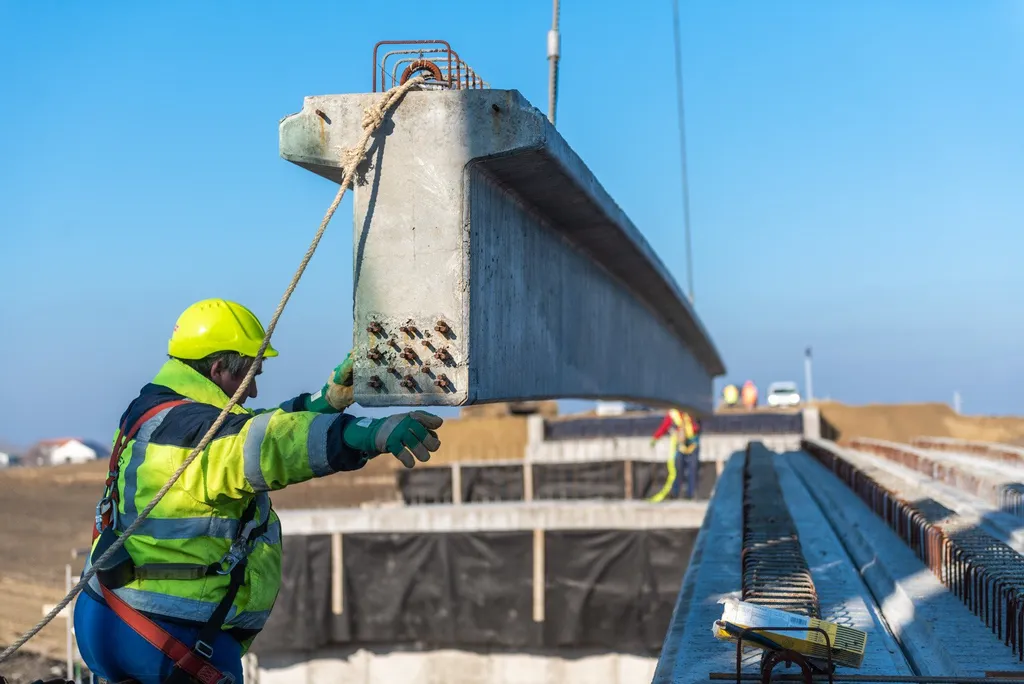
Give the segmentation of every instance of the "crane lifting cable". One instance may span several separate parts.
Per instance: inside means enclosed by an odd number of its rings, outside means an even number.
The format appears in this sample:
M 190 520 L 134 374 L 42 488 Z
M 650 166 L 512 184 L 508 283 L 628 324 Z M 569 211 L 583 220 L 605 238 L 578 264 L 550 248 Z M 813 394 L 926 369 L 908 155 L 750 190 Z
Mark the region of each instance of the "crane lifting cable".
M 676 88 L 678 104 L 678 117 L 681 169 L 681 175 L 684 229 L 686 250 L 686 268 L 688 283 L 688 293 L 691 305 L 694 303 L 694 284 L 690 219 L 689 184 L 687 170 L 687 161 L 685 127 L 682 52 L 680 32 L 680 16 L 678 0 L 673 0 L 673 20 Z
M 138 528 L 198 455 L 202 453 L 221 427 L 231 410 L 246 393 L 263 358 L 279 319 L 303 274 L 345 193 L 352 183 L 358 166 L 366 157 L 371 139 L 380 127 L 389 111 L 399 103 L 406 93 L 425 82 L 424 76 L 416 76 L 386 91 L 381 99 L 365 108 L 362 122 L 363 134 L 356 146 L 346 151 L 343 164 L 344 175 L 336 196 L 326 212 L 312 241 L 290 283 L 287 287 L 271 319 L 256 356 L 256 362 L 251 365 L 241 384 L 199 443 L 133 522 L 92 565 L 76 585 L 47 615 L 0 654 L 0 664 L 9 658 L 61 612 L 83 589 L 101 567 L 123 546 L 125 542 Z

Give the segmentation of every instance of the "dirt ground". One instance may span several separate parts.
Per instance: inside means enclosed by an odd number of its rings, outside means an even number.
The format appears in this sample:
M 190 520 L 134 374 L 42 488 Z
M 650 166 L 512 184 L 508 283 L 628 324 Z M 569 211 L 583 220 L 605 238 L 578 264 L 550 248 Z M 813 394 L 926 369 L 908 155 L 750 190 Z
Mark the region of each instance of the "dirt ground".
M 1024 444 L 1024 417 L 994 417 L 957 415 L 948 404 L 936 403 L 849 406 L 833 402 L 819 403 L 824 418 L 840 431 L 840 440 L 856 437 L 867 437 L 902 442 L 921 436 L 943 437 L 1014 444 Z
M 43 656 L 35 653 L 18 650 L 10 660 L 0 665 L 0 672 L 9 684 L 28 684 L 39 679 L 55 679 L 66 675 L 66 665 L 64 660 Z M 0 650 L 4 649 L 6 644 L 0 643 Z

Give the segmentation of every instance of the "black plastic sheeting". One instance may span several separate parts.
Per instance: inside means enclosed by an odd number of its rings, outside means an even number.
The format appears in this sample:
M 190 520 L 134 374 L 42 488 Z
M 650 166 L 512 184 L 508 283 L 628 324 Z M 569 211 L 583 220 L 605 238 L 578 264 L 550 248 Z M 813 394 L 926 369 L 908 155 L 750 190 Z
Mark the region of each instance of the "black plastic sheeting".
M 702 421 L 702 428 L 705 434 L 755 434 L 759 435 L 776 434 L 797 434 L 802 435 L 804 426 L 802 412 L 796 413 L 729 413 L 715 414 Z
M 452 499 L 452 472 L 450 467 L 425 467 L 396 470 L 397 486 L 406 504 L 432 503 L 450 503 Z
M 643 500 L 651 497 L 663 488 L 668 476 L 667 462 L 645 462 L 635 461 L 632 466 L 633 486 L 632 495 L 634 499 Z M 700 470 L 697 471 L 701 475 Z
M 625 499 L 625 461 L 596 461 L 573 463 L 537 463 L 532 466 L 533 478 L 533 500 L 609 499 Z
M 461 486 L 463 503 L 472 503 L 494 501 L 522 501 L 524 497 L 523 467 L 519 465 L 496 465 L 492 466 L 461 466 Z
M 626 497 L 625 461 L 595 461 L 572 463 L 539 463 L 533 465 L 534 500 L 571 500 L 594 499 L 620 500 Z M 463 503 L 503 501 L 522 501 L 524 497 L 523 468 L 518 465 L 481 466 L 461 467 Z M 452 476 L 450 466 L 398 470 L 397 483 L 406 504 L 429 503 L 446 503 L 451 501 Z M 632 499 L 647 499 L 662 489 L 668 474 L 666 462 L 632 461 Z M 717 476 L 714 462 L 701 462 L 698 467 L 697 499 L 706 500 L 710 498 Z
M 411 534 L 352 534 L 343 536 L 343 610 L 338 616 L 332 613 L 330 535 L 284 536 L 283 585 L 271 617 L 252 647 L 256 653 L 308 651 L 330 645 L 415 645 L 422 648 L 489 648 L 513 650 L 569 647 L 598 648 L 614 652 L 658 654 L 698 530 L 617 530 L 549 531 L 545 533 L 545 622 L 533 622 L 533 531 Z
M 512 646 L 527 646 L 530 640 L 524 622 L 517 619 L 520 614 L 530 615 L 532 600 L 531 588 L 532 568 L 531 562 L 532 532 L 476 532 L 435 534 L 376 534 L 350 535 L 343 538 L 345 574 L 345 600 L 351 628 L 349 641 L 359 643 L 419 642 L 430 645 L 507 643 Z
M 651 413 L 646 415 L 593 417 L 545 421 L 544 440 L 568 440 L 616 437 L 649 437 L 658 429 L 664 417 L 663 413 Z M 707 416 L 700 422 L 704 435 L 721 434 L 803 434 L 803 413 L 724 413 Z
M 265 641 L 269 634 L 275 649 L 292 651 L 318 648 L 330 643 L 334 635 L 331 610 L 331 537 L 327 535 L 297 535 L 283 537 L 282 582 L 280 594 L 271 618 L 264 632 L 257 636 L 257 641 Z
M 633 498 L 640 500 L 652 497 L 662 489 L 668 476 L 667 464 L 663 462 L 653 462 L 633 461 Z M 712 462 L 699 462 L 698 467 L 697 489 L 695 499 L 700 500 L 709 500 L 717 480 L 716 464 Z M 685 478 L 680 481 L 681 492 L 685 495 L 686 483 Z M 682 478 L 682 473 L 676 476 Z
M 544 626 L 545 647 L 587 647 L 654 654 L 660 653 L 697 530 L 653 530 L 633 531 L 605 530 L 548 532 L 545 536 L 546 557 L 546 618 Z

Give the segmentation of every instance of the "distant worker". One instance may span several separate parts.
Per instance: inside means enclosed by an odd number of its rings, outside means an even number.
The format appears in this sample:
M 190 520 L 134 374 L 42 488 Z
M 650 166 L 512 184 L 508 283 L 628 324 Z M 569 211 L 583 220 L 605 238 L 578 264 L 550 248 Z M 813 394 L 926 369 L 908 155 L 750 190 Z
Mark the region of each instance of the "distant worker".
M 723 389 L 723 402 L 726 407 L 731 408 L 736 407 L 739 401 L 739 389 L 734 384 L 730 383 Z
M 748 379 L 743 385 L 741 392 L 743 406 L 749 410 L 755 409 L 758 404 L 758 391 L 756 385 Z
M 687 413 L 672 408 L 667 414 L 659 427 L 652 436 L 651 445 L 655 445 L 660 438 L 670 431 L 670 455 L 668 461 L 668 475 L 666 483 L 662 489 L 649 500 L 656 502 L 662 501 L 667 497 L 680 498 L 680 477 L 684 476 L 687 482 L 686 495 L 690 500 L 696 495 L 699 454 L 699 446 L 700 424 Z
M 357 419 L 342 412 L 353 403 L 351 353 L 316 394 L 304 393 L 269 410 L 248 410 L 240 404 L 258 395 L 255 380 L 209 443 L 120 550 L 89 583 L 74 607 L 74 624 L 80 655 L 93 673 L 114 683 L 129 680 L 141 683 L 243 681 L 241 659 L 269 617 L 281 585 L 281 527 L 268 493 L 305 480 L 359 469 L 378 454 L 392 453 L 409 469 L 438 449 L 441 418 L 418 410 L 379 419 Z M 137 517 L 207 432 L 251 368 L 266 331 L 248 308 L 219 298 L 194 303 L 179 316 L 168 343 L 169 359 L 126 409 L 120 420 L 104 495 L 97 506 L 92 554 L 87 569 Z M 268 345 L 265 357 L 279 354 Z

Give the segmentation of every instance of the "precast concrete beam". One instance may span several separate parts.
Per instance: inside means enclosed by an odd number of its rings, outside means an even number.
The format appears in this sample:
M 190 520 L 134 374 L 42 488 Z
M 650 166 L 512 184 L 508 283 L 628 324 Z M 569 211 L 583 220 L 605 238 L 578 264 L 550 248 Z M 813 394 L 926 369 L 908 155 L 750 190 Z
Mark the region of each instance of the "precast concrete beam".
M 712 412 L 712 378 L 724 373 L 723 363 L 694 309 L 643 236 L 545 116 L 516 91 L 498 90 L 410 91 L 381 127 L 358 174 L 354 191 L 354 240 L 355 400 L 364 406 L 453 405 L 550 398 L 617 399 L 683 407 L 702 415 Z M 360 139 L 363 110 L 381 94 L 346 94 L 306 97 L 301 111 L 282 120 L 279 127 L 281 157 L 335 182 L 341 182 L 344 153 Z

